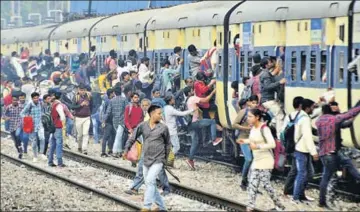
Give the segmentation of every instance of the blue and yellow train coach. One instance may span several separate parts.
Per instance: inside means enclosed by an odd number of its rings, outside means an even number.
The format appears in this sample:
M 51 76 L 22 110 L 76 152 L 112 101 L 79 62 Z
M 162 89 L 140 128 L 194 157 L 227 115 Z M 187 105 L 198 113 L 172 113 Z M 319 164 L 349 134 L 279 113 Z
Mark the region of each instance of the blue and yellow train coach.
M 292 100 L 295 96 L 299 95 L 316 100 L 330 87 L 335 89 L 337 100 L 340 104 L 341 110 L 346 111 L 360 96 L 360 84 L 358 76 L 354 74 L 348 79 L 347 63 L 360 52 L 360 5 L 349 1 L 205 1 L 194 3 L 184 4 L 172 7 L 146 10 L 80 20 L 57 25 L 52 24 L 15 29 L 1 30 L 1 52 L 5 55 L 10 55 L 13 50 L 19 51 L 23 47 L 28 47 L 31 53 L 35 55 L 47 48 L 64 56 L 68 57 L 74 54 L 89 53 L 90 45 L 95 45 L 99 68 L 103 67 L 103 62 L 111 49 L 116 50 L 120 58 L 126 59 L 129 50 L 135 49 L 140 57 L 147 55 L 151 60 L 154 69 L 159 69 L 161 59 L 171 55 L 174 47 L 179 46 L 183 47 L 184 66 L 181 74 L 183 79 L 189 76 L 189 68 L 187 58 L 187 46 L 193 44 L 203 52 L 212 47 L 215 40 L 219 51 L 218 63 L 216 69 L 217 76 L 216 99 L 220 121 L 226 132 L 231 130 L 231 122 L 236 113 L 231 103 L 231 91 L 230 84 L 234 81 L 241 82 L 244 76 L 248 76 L 252 63 L 252 55 L 257 52 L 263 56 L 278 56 L 283 48 L 285 56 L 284 71 L 287 80 L 285 92 L 285 106 L 287 113 L 292 111 Z M 360 148 L 360 116 L 355 121 L 352 130 L 344 130 L 343 134 L 345 145 Z M 239 54 L 235 54 L 233 42 L 238 37 L 240 49 Z M 240 93 L 243 87 L 239 84 Z

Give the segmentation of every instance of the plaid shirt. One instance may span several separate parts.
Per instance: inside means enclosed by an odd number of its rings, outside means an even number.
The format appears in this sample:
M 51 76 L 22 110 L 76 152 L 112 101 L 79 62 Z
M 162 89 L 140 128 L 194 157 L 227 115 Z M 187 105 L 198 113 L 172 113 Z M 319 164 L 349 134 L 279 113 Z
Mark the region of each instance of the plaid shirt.
M 40 103 L 39 102 L 36 106 L 33 102 L 34 101 L 30 101 L 25 107 L 22 111 L 20 115 L 22 117 L 28 116 L 29 115 L 33 118 L 34 128 L 34 132 L 37 132 L 42 126 L 41 118 L 42 114 L 42 108 Z M 31 112 L 30 110 L 31 107 Z M 29 113 L 30 111 L 30 115 Z
M 125 108 L 127 104 L 127 102 L 126 98 L 119 96 L 117 96 L 110 100 L 110 101 L 105 113 L 104 120 L 108 120 L 106 119 L 110 116 L 112 116 L 113 125 L 116 129 L 118 125 L 125 126 L 124 123 L 124 116 Z
M 23 110 L 23 106 L 19 105 L 17 106 L 13 106 L 12 104 L 8 106 L 7 106 L 3 112 L 3 117 L 11 118 L 9 120 L 9 131 L 12 132 L 16 131 L 20 126 L 22 121 L 22 119 L 20 115 L 21 111 Z
M 328 114 L 320 116 L 316 122 L 317 130 L 318 128 L 319 139 L 319 143 L 320 151 L 319 156 L 323 156 L 331 153 L 336 151 L 336 142 L 335 144 L 336 136 L 336 126 L 340 123 L 354 117 L 358 114 L 360 113 L 360 106 L 356 106 L 358 107 L 353 108 L 347 112 L 342 114 L 334 115 Z

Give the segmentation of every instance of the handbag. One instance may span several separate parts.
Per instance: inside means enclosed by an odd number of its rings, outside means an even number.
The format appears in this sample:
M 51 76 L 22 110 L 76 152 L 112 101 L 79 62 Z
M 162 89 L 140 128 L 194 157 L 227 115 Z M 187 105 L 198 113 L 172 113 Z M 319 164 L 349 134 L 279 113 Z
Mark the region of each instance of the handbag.
M 28 134 L 32 133 L 34 130 L 34 126 L 33 117 L 31 116 L 31 112 L 32 106 L 30 102 L 30 106 L 29 110 L 28 115 L 23 118 L 23 132 L 27 133 Z
M 137 162 L 139 159 L 141 155 L 142 144 L 138 141 L 136 141 L 132 146 L 130 150 L 127 154 L 127 158 L 126 159 L 132 162 Z

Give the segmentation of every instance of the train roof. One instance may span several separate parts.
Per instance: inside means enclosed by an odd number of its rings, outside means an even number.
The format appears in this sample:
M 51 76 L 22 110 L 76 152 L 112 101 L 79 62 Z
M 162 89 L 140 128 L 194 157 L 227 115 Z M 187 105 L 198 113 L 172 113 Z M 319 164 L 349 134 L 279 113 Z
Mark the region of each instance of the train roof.
M 47 40 L 50 33 L 58 24 L 47 24 L 36 26 L 30 27 L 26 27 L 11 29 L 1 30 L 1 43 L 4 44 L 10 44 L 18 42 L 34 42 L 43 40 Z
M 100 17 L 85 19 L 74 21 L 62 24 L 52 32 L 51 37 L 52 40 L 62 40 L 74 38 L 79 38 L 83 37 L 88 36 L 89 31 L 93 25 L 102 19 L 106 17 L 107 16 L 104 16 Z
M 152 9 L 139 11 L 135 11 L 112 16 L 101 21 L 95 25 L 91 33 L 91 36 L 97 36 L 102 35 L 100 36 L 108 35 L 121 34 L 140 33 L 144 31 L 144 27 L 148 20 L 156 13 L 161 13 L 168 9 L 162 8 L 158 8 L 156 9 Z

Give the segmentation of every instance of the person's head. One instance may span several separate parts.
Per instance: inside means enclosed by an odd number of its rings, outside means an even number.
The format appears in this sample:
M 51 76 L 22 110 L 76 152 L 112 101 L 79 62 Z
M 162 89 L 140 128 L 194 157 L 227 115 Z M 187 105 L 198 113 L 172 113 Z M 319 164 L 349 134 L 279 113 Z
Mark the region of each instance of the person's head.
M 34 104 L 38 104 L 39 102 L 39 100 L 40 94 L 36 92 L 33 92 L 31 95 L 32 100 Z
M 121 80 L 127 82 L 130 80 L 130 76 L 128 72 L 123 72 L 121 75 Z
M 302 109 L 301 105 L 302 107 L 302 102 L 304 99 L 303 97 L 299 96 L 298 96 L 294 98 L 293 101 L 293 108 L 296 109 Z
M 112 72 L 111 77 L 112 80 L 116 80 L 118 77 L 117 72 Z
M 92 46 L 91 46 L 90 50 L 91 52 L 95 52 L 96 48 L 96 46 L 94 45 Z
M 45 52 L 46 55 L 51 55 L 50 49 L 46 49 Z
M 242 81 L 243 85 L 247 86 L 245 85 L 247 85 L 250 78 L 248 77 L 243 77 Z
M 137 72 L 132 70 L 131 72 L 130 70 L 130 75 L 131 79 L 137 79 L 138 77 L 138 73 Z
M 246 103 L 248 108 L 253 109 L 257 107 L 258 105 L 259 99 L 257 95 L 253 95 L 251 96 L 250 96 Z
M 59 52 L 55 52 L 54 55 L 54 57 L 60 57 L 60 56 Z
M 261 60 L 260 65 L 263 69 L 267 69 L 269 70 L 274 68 L 276 63 L 276 57 L 274 62 L 273 59 L 275 58 L 271 57 L 263 57 Z
M 14 106 L 18 106 L 19 104 L 19 98 L 15 96 L 13 96 L 12 99 L 12 105 Z
M 121 87 L 119 86 L 115 86 L 114 88 L 114 92 L 116 96 L 120 96 L 121 94 Z
M 175 99 L 173 95 L 169 95 L 165 97 L 164 100 L 167 105 L 175 105 Z
M 122 68 L 125 66 L 125 61 L 122 59 L 118 59 L 118 66 Z
M 192 44 L 188 46 L 188 50 L 190 54 L 194 56 L 197 55 L 197 51 L 196 47 Z
M 331 111 L 335 114 L 340 113 L 340 109 L 338 103 L 336 102 L 330 102 L 329 104 L 331 108 Z
M 111 58 L 116 58 L 116 54 L 115 50 L 110 50 L 109 54 Z
M 133 94 L 132 92 L 130 96 L 131 98 L 131 102 L 137 104 L 139 103 L 139 98 L 140 100 L 139 95 L 139 94 L 135 92 L 133 92 Z
M 185 82 L 186 86 L 191 87 L 193 87 L 194 83 L 193 79 L 191 77 L 187 77 L 189 78 L 185 79 Z
M 198 72 L 196 75 L 196 80 L 203 81 L 205 81 L 206 77 L 205 73 L 203 72 Z
M 43 101 L 48 104 L 51 103 L 51 99 L 52 99 L 50 94 L 45 94 L 43 97 Z
M 333 114 L 335 113 L 333 112 L 331 107 L 330 104 L 326 104 L 322 106 L 322 112 L 324 115 Z
M 80 65 L 82 66 L 86 66 L 88 62 L 87 59 L 84 59 L 80 61 Z
M 159 123 L 162 119 L 162 111 L 160 106 L 156 105 L 151 105 L 148 110 L 148 113 L 150 117 L 150 119 L 152 122 Z
M 145 64 L 147 67 L 149 64 L 150 59 L 148 57 L 144 57 L 141 59 L 141 63 Z
M 238 91 L 238 81 L 233 81 L 231 84 L 231 88 L 235 90 L 236 91 Z
M 183 49 L 179 46 L 176 46 L 174 49 L 174 53 L 180 55 L 182 50 Z
M 14 50 L 11 54 L 11 57 L 16 57 L 17 56 L 17 52 L 15 51 Z
M 183 90 L 183 91 L 185 95 L 185 96 L 189 97 L 194 95 L 194 91 L 192 87 L 185 87 Z
M 151 101 L 149 99 L 145 98 L 141 101 L 141 106 L 142 110 L 147 112 L 151 104 Z
M 253 62 L 255 64 L 260 64 L 261 60 L 261 55 L 257 53 L 252 56 Z
M 132 92 L 132 85 L 127 85 L 125 86 L 124 87 L 124 93 L 127 98 L 129 98 Z
M 309 99 L 304 99 L 301 104 L 302 106 L 302 110 L 306 112 L 306 113 L 310 115 L 310 113 L 311 115 L 313 111 L 315 106 L 315 102 Z
M 164 59 L 161 64 L 162 67 L 167 68 L 171 65 L 169 60 L 168 59 Z
M 160 98 L 160 90 L 156 89 L 155 88 L 152 92 L 153 99 L 154 98 Z
M 252 109 L 248 112 L 247 120 L 250 126 L 251 125 L 255 125 L 260 122 L 261 122 L 261 119 L 263 115 L 262 111 L 256 108 Z
M 106 93 L 108 98 L 111 99 L 115 96 L 114 90 L 112 88 L 108 88 L 110 89 L 107 89 Z
M 22 78 L 22 80 L 24 84 L 31 83 L 31 81 L 29 77 L 26 76 Z
M 55 77 L 53 80 L 53 81 L 55 85 L 60 85 L 61 81 L 62 81 L 60 77 Z
M 58 91 L 55 91 L 54 94 L 54 99 L 56 100 L 60 100 L 61 98 L 62 93 Z
M 136 51 L 133 49 L 129 51 L 128 55 L 134 57 L 138 56 L 137 55 Z
M 85 95 L 85 94 L 87 90 L 86 85 L 82 83 L 81 82 L 78 88 L 78 92 L 81 96 Z
M 21 92 L 19 96 L 19 102 L 22 104 L 24 104 L 26 100 L 26 94 L 23 92 Z
M 100 69 L 100 74 L 106 74 L 107 73 L 107 69 L 108 68 L 104 67 Z

